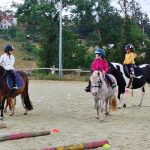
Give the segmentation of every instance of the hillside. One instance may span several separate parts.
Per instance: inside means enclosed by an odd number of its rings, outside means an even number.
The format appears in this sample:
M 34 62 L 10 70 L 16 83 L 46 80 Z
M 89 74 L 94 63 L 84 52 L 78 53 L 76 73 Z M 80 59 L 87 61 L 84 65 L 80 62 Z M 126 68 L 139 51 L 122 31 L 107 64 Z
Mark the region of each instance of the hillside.
M 28 61 L 30 60 L 23 60 L 23 57 L 28 57 L 31 55 L 22 50 L 21 45 L 20 43 L 14 42 L 5 41 L 1 39 L 0 40 L 0 55 L 3 54 L 3 47 L 7 44 L 12 44 L 14 46 L 15 50 L 15 51 L 14 53 L 16 62 L 15 63 L 15 68 L 18 69 L 28 69 L 35 68 L 36 66 L 36 61 L 32 60 Z

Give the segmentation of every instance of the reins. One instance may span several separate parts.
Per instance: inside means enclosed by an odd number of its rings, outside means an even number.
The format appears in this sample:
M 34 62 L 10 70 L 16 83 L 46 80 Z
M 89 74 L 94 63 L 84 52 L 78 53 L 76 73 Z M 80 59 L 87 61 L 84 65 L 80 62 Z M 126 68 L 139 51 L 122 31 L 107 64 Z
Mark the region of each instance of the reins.
M 0 82 L 6 73 L 6 70 L 4 68 L 4 72 L 0 79 Z M 3 62 L 3 60 L 0 64 L 0 65 L 3 69 L 3 66 L 1 65 Z
M 6 69 L 0 79 L 0 82 L 6 73 Z

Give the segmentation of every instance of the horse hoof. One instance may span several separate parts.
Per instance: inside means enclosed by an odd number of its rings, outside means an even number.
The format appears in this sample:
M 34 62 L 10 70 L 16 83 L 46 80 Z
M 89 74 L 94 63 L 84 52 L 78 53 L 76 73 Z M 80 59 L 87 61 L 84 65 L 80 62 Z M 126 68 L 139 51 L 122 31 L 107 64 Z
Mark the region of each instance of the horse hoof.
M 99 117 L 96 117 L 96 119 L 99 119 Z
M 11 114 L 8 116 L 13 116 L 15 114 Z
M 24 113 L 24 115 L 27 115 L 27 113 Z
M 110 114 L 107 112 L 106 111 L 105 116 L 108 116 Z
M 7 113 L 7 110 L 4 110 L 4 113 Z
M 118 109 L 122 109 L 122 107 L 118 107 Z
M 99 120 L 100 123 L 103 123 L 105 121 L 103 120 Z
M 1 119 L 3 122 L 4 118 L 5 117 L 0 117 L 0 121 Z
M 123 104 L 123 107 L 126 108 L 126 104 Z

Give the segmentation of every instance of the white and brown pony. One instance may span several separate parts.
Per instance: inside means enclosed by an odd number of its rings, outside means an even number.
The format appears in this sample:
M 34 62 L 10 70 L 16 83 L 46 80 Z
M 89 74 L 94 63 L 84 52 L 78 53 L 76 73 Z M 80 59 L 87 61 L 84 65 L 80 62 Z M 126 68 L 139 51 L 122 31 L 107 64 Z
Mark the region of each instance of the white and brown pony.
M 117 110 L 117 102 L 116 98 L 117 92 L 117 87 L 113 88 L 108 84 L 105 78 L 104 72 L 100 71 L 94 71 L 90 78 L 91 82 L 91 92 L 94 99 L 97 112 L 97 117 L 102 123 L 104 120 L 105 114 L 111 115 L 111 111 L 113 111 Z M 111 79 L 117 84 L 115 77 L 113 75 L 109 74 Z

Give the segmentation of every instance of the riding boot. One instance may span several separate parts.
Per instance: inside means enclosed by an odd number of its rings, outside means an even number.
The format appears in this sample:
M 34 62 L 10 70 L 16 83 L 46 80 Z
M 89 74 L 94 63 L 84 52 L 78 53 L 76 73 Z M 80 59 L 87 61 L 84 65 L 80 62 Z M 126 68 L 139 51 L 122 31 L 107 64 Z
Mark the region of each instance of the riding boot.
M 110 84 L 110 85 L 112 88 L 112 89 L 116 87 L 116 85 L 114 81 L 112 81 L 112 80 L 108 74 L 105 74 L 106 79 L 107 79 Z
M 84 90 L 87 92 L 91 92 L 91 81 L 89 79 L 89 84 L 88 85 Z

